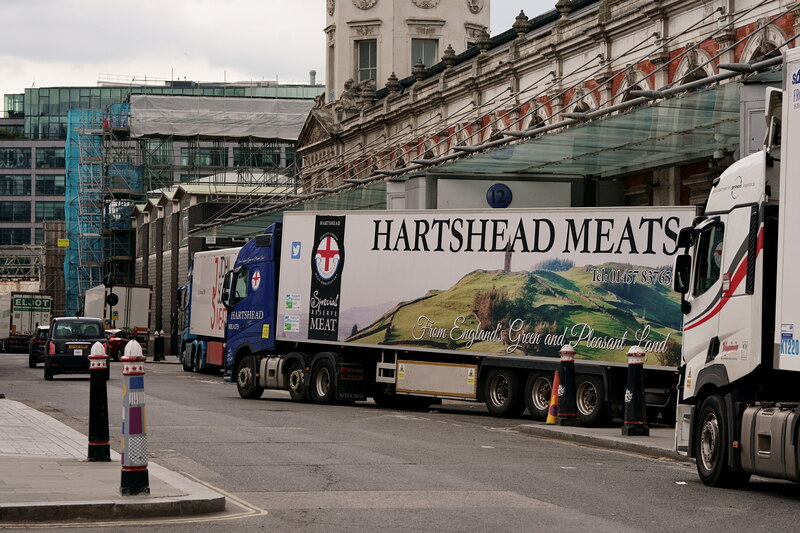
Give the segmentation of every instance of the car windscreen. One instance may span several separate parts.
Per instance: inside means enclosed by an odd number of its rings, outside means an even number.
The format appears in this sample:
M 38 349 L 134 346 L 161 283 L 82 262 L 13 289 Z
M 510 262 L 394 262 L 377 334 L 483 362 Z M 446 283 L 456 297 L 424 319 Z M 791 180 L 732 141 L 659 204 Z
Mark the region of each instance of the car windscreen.
M 103 330 L 99 322 L 85 322 L 84 321 L 63 321 L 56 323 L 52 336 L 53 339 L 82 338 L 89 338 L 94 339 L 103 337 Z

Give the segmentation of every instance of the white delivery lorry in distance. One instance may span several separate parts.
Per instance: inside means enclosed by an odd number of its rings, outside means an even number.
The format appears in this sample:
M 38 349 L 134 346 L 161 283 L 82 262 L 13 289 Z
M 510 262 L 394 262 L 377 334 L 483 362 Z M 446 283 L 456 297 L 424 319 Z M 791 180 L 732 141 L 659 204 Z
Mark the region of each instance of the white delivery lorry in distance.
M 101 318 L 106 329 L 120 329 L 131 332 L 146 339 L 148 335 L 151 311 L 152 289 L 148 286 L 126 285 L 115 285 L 111 288 L 99 285 L 87 290 L 84 295 L 84 303 L 83 316 Z M 107 300 L 112 293 L 116 295 L 117 301 L 113 306 L 109 306 Z
M 767 89 L 767 132 L 765 149 L 735 162 L 715 181 L 703 214 L 679 235 L 680 254 L 676 256 L 674 287 L 681 295 L 684 318 L 680 392 L 676 430 L 676 450 L 695 459 L 700 480 L 709 486 L 734 486 L 746 483 L 752 474 L 800 482 L 800 286 L 797 270 L 800 260 L 797 232 L 800 222 L 800 155 L 795 141 L 800 141 L 800 48 L 785 52 L 783 90 Z
M 0 348 L 5 352 L 13 352 L 18 353 L 27 352 L 29 341 L 38 326 L 49 325 L 51 317 L 52 299 L 50 295 L 37 292 L 23 292 L 15 291 L 0 294 L 0 321 L 2 325 L 0 331 Z

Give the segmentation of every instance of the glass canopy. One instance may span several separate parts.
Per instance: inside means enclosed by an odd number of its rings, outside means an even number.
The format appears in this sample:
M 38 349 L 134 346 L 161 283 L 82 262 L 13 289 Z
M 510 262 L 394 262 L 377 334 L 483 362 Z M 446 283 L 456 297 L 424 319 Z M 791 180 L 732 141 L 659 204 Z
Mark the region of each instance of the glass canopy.
M 554 133 L 548 133 L 513 144 L 475 154 L 429 169 L 428 175 L 442 177 L 488 175 L 501 175 L 558 176 L 608 178 L 710 158 L 715 149 L 736 150 L 739 141 L 740 83 L 732 83 L 700 89 L 565 128 Z M 347 190 L 289 208 L 297 210 L 385 209 L 385 183 L 376 183 Z M 271 223 L 282 218 L 282 210 L 267 214 L 257 215 L 191 233 L 193 236 L 246 237 L 260 233 Z

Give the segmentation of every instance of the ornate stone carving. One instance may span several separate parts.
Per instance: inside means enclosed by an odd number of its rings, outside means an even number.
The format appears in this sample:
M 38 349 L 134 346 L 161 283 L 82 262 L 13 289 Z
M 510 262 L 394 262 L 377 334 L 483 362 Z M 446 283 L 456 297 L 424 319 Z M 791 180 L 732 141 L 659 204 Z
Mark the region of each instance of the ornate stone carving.
M 477 14 L 481 12 L 484 6 L 484 0 L 466 0 L 469 10 L 473 14 Z
M 435 34 L 439 31 L 439 27 L 435 26 L 427 25 L 417 25 L 416 28 L 417 34 L 430 35 Z
M 439 3 L 440 0 L 412 0 L 413 4 L 418 7 L 425 9 L 430 9 L 436 7 Z
M 327 12 L 329 16 L 333 16 L 335 11 L 335 0 L 327 0 Z
M 353 0 L 354 5 L 358 8 L 364 10 L 366 10 L 372 8 L 377 2 L 377 0 Z
M 355 31 L 358 36 L 365 36 L 372 35 L 376 32 L 377 26 L 373 25 L 365 25 L 361 26 L 354 26 Z

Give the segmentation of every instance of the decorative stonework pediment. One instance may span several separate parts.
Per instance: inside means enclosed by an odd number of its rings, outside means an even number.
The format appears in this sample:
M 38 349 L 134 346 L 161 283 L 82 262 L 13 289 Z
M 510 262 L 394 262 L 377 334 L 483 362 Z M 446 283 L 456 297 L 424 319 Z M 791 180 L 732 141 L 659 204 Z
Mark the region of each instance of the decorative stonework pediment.
M 366 10 L 372 8 L 377 2 L 377 0 L 353 0 L 354 5 L 358 8 L 364 10 Z
M 438 5 L 440 0 L 412 0 L 413 4 L 418 7 L 425 9 L 429 9 L 434 8 Z

